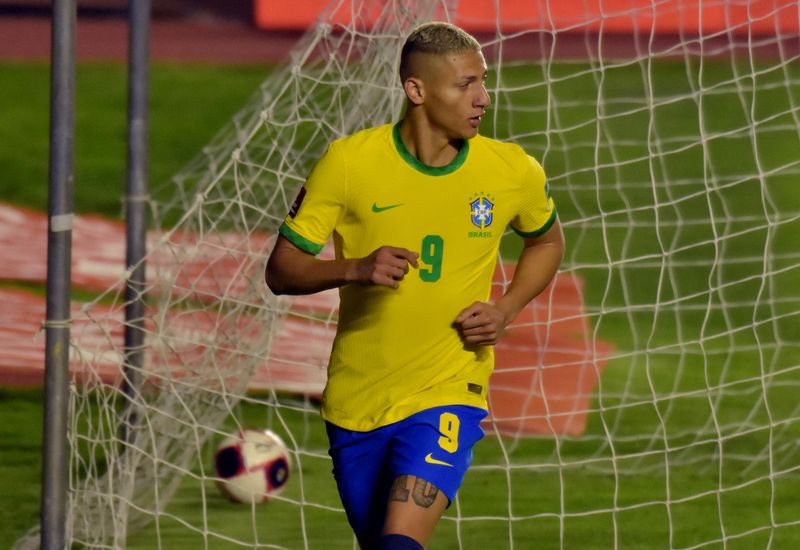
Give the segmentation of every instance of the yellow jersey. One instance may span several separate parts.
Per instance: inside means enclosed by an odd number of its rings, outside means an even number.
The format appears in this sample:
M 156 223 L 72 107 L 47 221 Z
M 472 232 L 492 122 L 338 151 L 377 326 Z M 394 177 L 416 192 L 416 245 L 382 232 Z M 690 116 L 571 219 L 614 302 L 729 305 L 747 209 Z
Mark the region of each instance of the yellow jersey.
M 334 141 L 315 166 L 280 228 L 280 233 L 297 247 L 317 255 L 332 235 L 337 259 L 363 258 L 384 245 L 401 247 L 420 253 L 419 269 L 412 268 L 397 288 L 352 284 L 341 287 L 339 321 L 328 368 L 328 379 L 323 395 L 322 417 L 345 430 L 368 431 L 403 419 L 422 410 L 443 405 L 470 405 L 486 409 L 487 384 L 494 365 L 493 346 L 466 345 L 453 322 L 461 311 L 476 301 L 488 301 L 501 238 L 508 225 L 525 237 L 542 234 L 556 221 L 556 208 L 549 194 L 542 166 L 519 147 L 477 135 L 464 143 L 452 163 L 433 168 L 420 162 L 404 146 L 397 126 L 386 124 Z

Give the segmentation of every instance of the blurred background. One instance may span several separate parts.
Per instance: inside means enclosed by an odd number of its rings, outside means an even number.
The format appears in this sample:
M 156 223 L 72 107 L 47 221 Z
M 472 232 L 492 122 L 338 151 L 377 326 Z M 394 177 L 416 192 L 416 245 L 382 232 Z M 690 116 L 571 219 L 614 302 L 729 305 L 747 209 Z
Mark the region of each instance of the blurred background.
M 461 497 L 437 531 L 436 548 L 794 548 L 800 545 L 799 440 L 800 258 L 795 238 L 800 227 L 800 74 L 796 0 L 554 1 L 462 0 L 455 20 L 479 36 L 492 70 L 487 85 L 495 103 L 480 131 L 516 142 L 543 161 L 569 244 L 558 289 L 525 311 L 498 357 L 491 436 L 481 444 Z M 157 443 L 145 439 L 140 456 L 151 476 L 138 479 L 145 503 L 111 496 L 101 482 L 122 445 L 106 424 L 124 399 L 117 390 L 122 318 L 123 218 L 126 146 L 128 1 L 78 1 L 75 154 L 74 324 L 71 487 L 102 511 L 83 523 L 98 547 L 117 535 L 131 548 L 353 548 L 339 505 L 316 406 L 336 313 L 335 295 L 289 306 L 266 295 L 259 274 L 276 228 L 309 168 L 333 137 L 397 117 L 402 103 L 392 67 L 401 31 L 425 8 L 457 2 L 343 0 L 315 26 L 328 1 L 152 1 L 148 172 L 155 257 L 151 297 L 168 315 L 153 314 L 150 366 L 166 366 L 163 401 L 147 403 L 148 422 L 163 422 Z M 44 291 L 49 140 L 50 1 L 1 1 L 0 6 L 0 373 L 0 548 L 8 547 L 38 522 L 41 454 Z M 209 459 L 219 435 L 242 426 L 271 427 L 288 441 L 295 473 L 282 500 L 261 508 L 235 507 L 215 492 Z M 281 316 L 271 357 L 292 380 L 255 376 L 246 392 L 215 391 L 217 379 L 260 367 L 265 346 L 251 335 Z M 145 527 L 136 533 L 124 519 L 99 535 L 88 529 L 124 508 L 136 510 Z M 177 452 L 195 445 L 197 454 L 166 460 L 149 449 Z M 196 422 L 195 412 L 208 404 L 216 422 Z M 395 26 L 373 28 L 387 5 Z M 214 345 L 235 342 L 235 352 L 221 360 Z M 505 238 L 501 254 L 513 259 L 519 242 Z M 495 288 L 507 283 L 511 267 L 501 262 Z M 169 505 L 147 500 L 175 490 Z M 164 228 L 175 231 L 175 243 L 160 239 Z M 355 24 L 349 6 L 366 6 Z M 231 262 L 241 284 L 230 286 Z M 159 271 L 164 256 L 179 262 Z M 194 368 L 206 378 L 187 379 Z M 177 406 L 193 398 L 198 408 Z

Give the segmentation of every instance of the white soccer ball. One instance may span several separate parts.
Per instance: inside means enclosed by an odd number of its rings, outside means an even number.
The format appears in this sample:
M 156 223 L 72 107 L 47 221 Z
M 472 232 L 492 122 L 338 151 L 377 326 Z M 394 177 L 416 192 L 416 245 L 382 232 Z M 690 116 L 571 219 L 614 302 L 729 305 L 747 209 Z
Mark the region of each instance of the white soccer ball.
M 288 451 L 282 440 L 273 432 L 269 430 L 246 429 L 228 436 L 218 445 L 215 456 L 215 468 L 217 476 L 217 485 L 223 495 L 236 502 L 251 503 L 262 503 L 281 492 L 289 479 L 290 468 Z

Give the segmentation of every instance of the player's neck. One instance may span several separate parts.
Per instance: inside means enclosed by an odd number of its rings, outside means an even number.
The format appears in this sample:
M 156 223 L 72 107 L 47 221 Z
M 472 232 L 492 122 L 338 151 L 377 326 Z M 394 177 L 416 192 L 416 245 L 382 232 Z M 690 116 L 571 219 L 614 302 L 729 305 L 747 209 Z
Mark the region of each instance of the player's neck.
M 446 166 L 454 160 L 463 144 L 463 140 L 450 140 L 443 132 L 435 130 L 425 121 L 421 121 L 407 114 L 400 126 L 399 130 L 400 136 L 406 148 L 414 157 L 427 166 L 436 167 Z

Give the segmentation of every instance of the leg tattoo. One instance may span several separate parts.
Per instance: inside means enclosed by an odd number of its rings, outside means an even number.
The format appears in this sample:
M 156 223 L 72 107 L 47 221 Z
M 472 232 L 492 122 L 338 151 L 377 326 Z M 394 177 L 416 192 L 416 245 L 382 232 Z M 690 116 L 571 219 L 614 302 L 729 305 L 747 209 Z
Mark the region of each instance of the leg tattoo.
M 416 504 L 421 507 L 428 508 L 433 504 L 439 491 L 437 487 L 423 479 L 418 477 L 415 481 L 413 492 L 413 498 Z
M 407 475 L 402 475 L 397 477 L 393 483 L 390 493 L 390 501 L 407 502 L 409 497 L 409 490 L 406 488 L 408 477 Z

